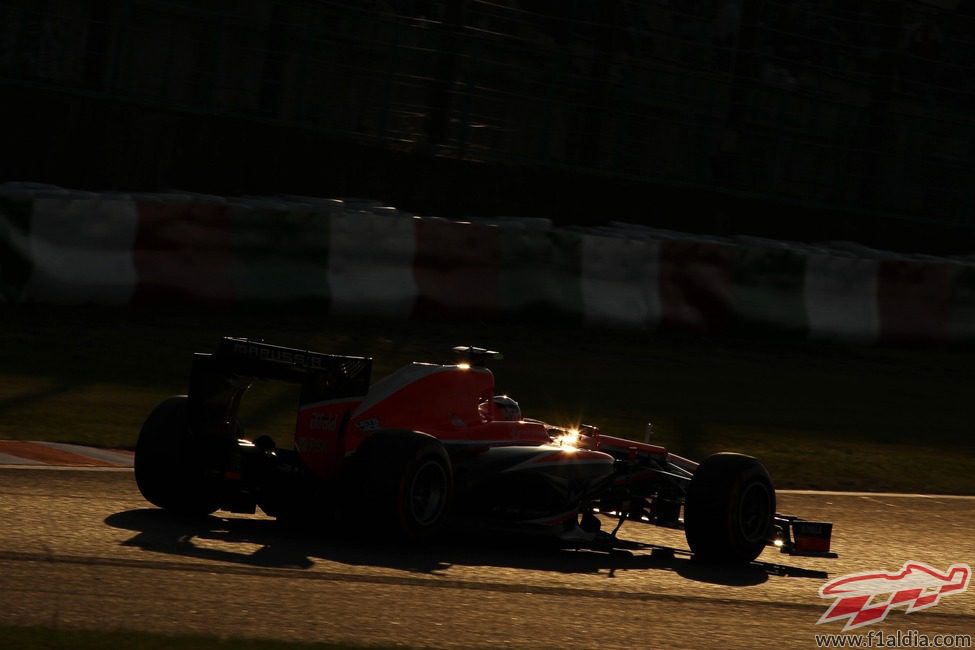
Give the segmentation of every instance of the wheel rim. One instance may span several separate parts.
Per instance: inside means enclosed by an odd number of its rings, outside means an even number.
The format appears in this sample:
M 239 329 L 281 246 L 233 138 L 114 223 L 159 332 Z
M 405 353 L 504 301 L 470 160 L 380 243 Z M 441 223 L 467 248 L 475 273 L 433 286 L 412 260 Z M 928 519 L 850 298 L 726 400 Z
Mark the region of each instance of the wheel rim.
M 742 493 L 739 512 L 739 524 L 743 537 L 750 541 L 763 540 L 767 534 L 769 522 L 771 518 L 771 502 L 766 485 L 756 482 L 748 485 Z
M 410 488 L 410 506 L 413 519 L 420 525 L 429 525 L 435 523 L 442 513 L 446 504 L 447 494 L 447 474 L 441 463 L 431 459 L 422 464 L 414 475 Z

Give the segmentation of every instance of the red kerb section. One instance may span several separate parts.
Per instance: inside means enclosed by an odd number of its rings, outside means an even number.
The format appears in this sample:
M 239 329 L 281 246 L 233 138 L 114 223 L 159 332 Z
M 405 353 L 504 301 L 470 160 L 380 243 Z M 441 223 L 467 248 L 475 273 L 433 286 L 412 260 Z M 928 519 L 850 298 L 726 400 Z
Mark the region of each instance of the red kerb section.
M 26 460 L 35 461 L 39 464 L 70 466 L 108 466 L 109 464 L 98 460 L 31 442 L 21 441 L 0 441 L 0 453 L 9 454 Z
M 416 219 L 416 247 L 414 265 L 414 275 L 418 292 L 418 309 L 429 314 L 455 313 L 459 309 L 485 313 L 495 313 L 501 310 L 498 275 L 500 264 L 499 228 L 475 224 L 468 224 L 432 219 Z
M 949 265 L 931 262 L 900 260 L 882 260 L 878 267 L 878 299 L 881 339 L 886 342 L 940 342 L 947 338 L 949 314 L 951 269 Z
M 184 299 L 189 298 L 206 302 L 227 302 L 234 298 L 233 284 L 231 274 L 232 255 L 229 231 L 229 213 L 226 205 L 194 202 L 170 202 L 148 200 L 138 202 L 138 228 L 133 254 L 138 280 L 135 302 L 150 302 L 160 299 Z
M 733 324 L 735 317 L 732 276 L 737 253 L 733 247 L 717 243 L 669 240 L 662 242 L 660 253 L 660 294 L 662 310 L 662 324 L 668 328 L 708 333 L 723 331 Z

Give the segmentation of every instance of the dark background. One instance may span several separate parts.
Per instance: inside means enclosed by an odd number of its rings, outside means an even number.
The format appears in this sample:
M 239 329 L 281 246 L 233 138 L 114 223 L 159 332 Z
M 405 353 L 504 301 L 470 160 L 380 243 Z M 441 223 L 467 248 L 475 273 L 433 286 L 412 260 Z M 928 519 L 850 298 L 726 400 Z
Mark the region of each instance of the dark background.
M 975 2 L 884 0 L 394 0 L 370 2 L 303 0 L 7 0 L 0 5 L 0 181 L 32 181 L 83 189 L 142 191 L 176 189 L 218 194 L 293 194 L 378 198 L 409 212 L 440 216 L 540 215 L 562 223 L 598 223 L 616 219 L 687 231 L 811 240 L 855 240 L 868 245 L 912 252 L 971 253 L 975 242 L 975 117 Z

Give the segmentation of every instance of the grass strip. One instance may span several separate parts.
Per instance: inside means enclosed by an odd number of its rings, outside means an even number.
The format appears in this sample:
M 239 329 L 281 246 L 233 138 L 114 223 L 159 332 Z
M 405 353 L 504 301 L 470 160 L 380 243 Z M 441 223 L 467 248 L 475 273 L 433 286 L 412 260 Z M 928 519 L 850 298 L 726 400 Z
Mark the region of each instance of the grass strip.
M 338 317 L 314 308 L 219 309 L 182 307 L 124 308 L 7 306 L 0 355 L 0 438 L 53 440 L 111 447 L 133 447 L 142 421 L 155 404 L 170 394 L 185 393 L 192 352 L 212 350 L 221 335 L 247 336 L 282 345 L 374 357 L 374 380 L 410 361 L 451 362 L 450 347 L 461 343 L 502 350 L 506 358 L 494 367 L 498 389 L 518 399 L 525 414 L 560 424 L 591 423 L 614 435 L 641 438 L 647 421 L 654 421 L 657 442 L 694 459 L 723 449 L 755 454 L 766 463 L 778 487 L 975 494 L 970 398 L 975 392 L 975 350 L 968 348 L 871 348 L 756 336 L 707 337 L 584 328 L 557 320 L 417 319 L 407 321 L 375 317 Z M 258 381 L 245 398 L 241 415 L 248 435 L 271 434 L 283 447 L 289 443 L 297 401 L 297 387 Z

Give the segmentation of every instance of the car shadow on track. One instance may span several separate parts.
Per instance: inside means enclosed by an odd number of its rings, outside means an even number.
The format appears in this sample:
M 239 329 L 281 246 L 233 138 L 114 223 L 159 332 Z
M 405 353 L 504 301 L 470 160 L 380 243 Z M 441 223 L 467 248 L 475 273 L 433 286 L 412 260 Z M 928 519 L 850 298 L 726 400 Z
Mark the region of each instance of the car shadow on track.
M 688 550 L 616 539 L 608 543 L 571 546 L 534 538 L 477 535 L 456 533 L 432 544 L 409 545 L 360 534 L 341 533 L 288 526 L 272 519 L 212 516 L 197 518 L 180 517 L 159 509 L 136 509 L 116 513 L 104 519 L 107 526 L 136 532 L 124 545 L 158 553 L 262 568 L 311 569 L 318 559 L 353 566 L 385 567 L 420 574 L 440 574 L 455 566 L 488 566 L 559 573 L 604 575 L 612 579 L 617 571 L 656 570 L 673 572 L 689 580 L 731 586 L 750 586 L 765 583 L 770 575 L 792 577 L 825 579 L 825 572 L 766 562 L 755 562 L 742 566 L 715 565 L 696 562 Z

